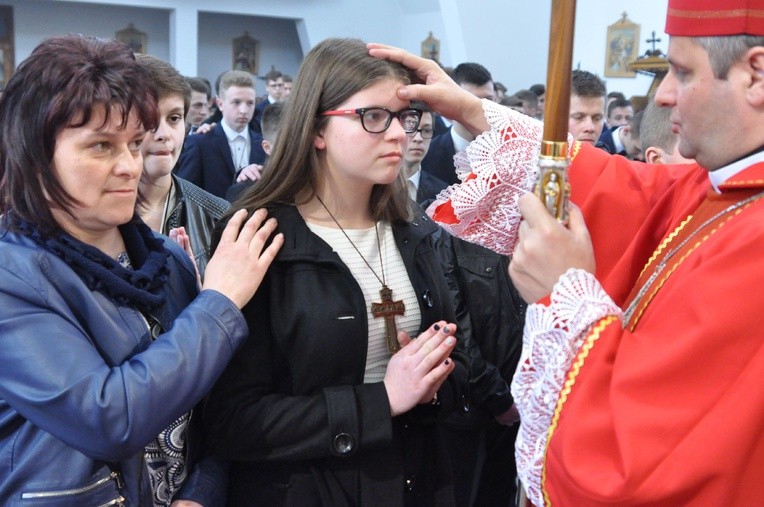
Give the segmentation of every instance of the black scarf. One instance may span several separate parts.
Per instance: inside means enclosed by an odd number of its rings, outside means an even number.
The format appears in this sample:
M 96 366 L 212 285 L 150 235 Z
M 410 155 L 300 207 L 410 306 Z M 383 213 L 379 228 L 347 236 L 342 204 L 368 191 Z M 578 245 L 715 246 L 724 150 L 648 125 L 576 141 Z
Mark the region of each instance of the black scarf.
M 162 240 L 154 236 L 151 230 L 136 215 L 129 223 L 118 226 L 134 269 L 128 269 L 98 249 L 80 241 L 65 232 L 59 232 L 48 235 L 42 235 L 37 227 L 30 223 L 22 220 L 17 222 L 19 232 L 29 236 L 45 249 L 59 257 L 72 268 L 91 290 L 96 290 L 115 300 L 119 304 L 135 306 L 142 313 L 149 313 L 164 303 L 166 298 L 165 287 L 169 275 L 168 263 L 169 251 L 164 248 Z

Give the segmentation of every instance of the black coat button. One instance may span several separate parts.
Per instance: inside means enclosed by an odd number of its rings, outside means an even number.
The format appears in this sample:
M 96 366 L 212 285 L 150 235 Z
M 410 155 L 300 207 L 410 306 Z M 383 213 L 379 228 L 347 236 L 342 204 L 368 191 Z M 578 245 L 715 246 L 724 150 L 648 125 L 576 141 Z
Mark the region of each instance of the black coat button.
M 354 448 L 354 440 L 352 436 L 346 433 L 338 433 L 334 438 L 333 445 L 335 452 L 341 455 L 346 455 L 350 453 Z
M 432 297 L 431 292 L 430 290 L 427 290 L 423 293 L 422 298 L 425 304 L 428 308 L 432 308 L 433 306 L 433 301 Z
M 405 483 L 405 488 L 407 492 L 412 493 L 416 491 L 416 478 L 414 474 L 411 474 L 406 478 Z

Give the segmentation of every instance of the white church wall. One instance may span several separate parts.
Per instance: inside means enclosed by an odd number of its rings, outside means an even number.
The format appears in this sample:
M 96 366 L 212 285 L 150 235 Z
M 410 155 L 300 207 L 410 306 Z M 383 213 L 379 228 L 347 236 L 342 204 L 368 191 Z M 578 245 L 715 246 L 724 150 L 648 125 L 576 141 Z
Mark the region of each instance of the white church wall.
M 464 61 L 479 61 L 512 91 L 545 81 L 551 2 L 525 2 L 501 0 L 396 0 L 257 0 L 220 0 L 213 2 L 206 0 L 0 0 L 0 4 L 15 6 L 16 62 L 21 61 L 42 38 L 50 34 L 76 32 L 108 37 L 131 22 L 148 36 L 147 51 L 172 63 L 184 74 L 201 75 L 212 80 L 231 64 L 231 40 L 246 31 L 262 42 L 260 56 L 261 74 L 272 65 L 290 74 L 295 74 L 304 53 L 317 42 L 331 36 L 354 37 L 398 45 L 418 54 L 421 43 L 431 31 L 441 42 L 440 61 L 450 67 Z M 657 46 L 665 52 L 668 39 L 663 33 L 667 0 L 578 0 L 573 59 L 574 65 L 604 76 L 606 37 L 607 26 L 618 20 L 623 12 L 627 12 L 630 20 L 641 26 L 639 53 L 643 54 L 648 47 L 645 41 L 653 30 L 664 40 Z M 607 78 L 608 89 L 623 91 L 627 96 L 645 94 L 652 78 L 638 75 L 634 78 Z

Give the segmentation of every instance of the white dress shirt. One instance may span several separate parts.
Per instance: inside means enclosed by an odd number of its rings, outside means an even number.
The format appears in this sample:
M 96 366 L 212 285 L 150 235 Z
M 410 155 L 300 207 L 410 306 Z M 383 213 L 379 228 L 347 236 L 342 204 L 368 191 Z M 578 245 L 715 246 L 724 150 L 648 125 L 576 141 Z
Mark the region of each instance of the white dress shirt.
M 251 144 L 249 136 L 248 128 L 245 127 L 241 132 L 238 132 L 228 126 L 224 121 L 220 122 L 228 140 L 235 171 L 238 174 L 241 169 L 249 164 Z
M 759 162 L 764 161 L 764 151 L 760 151 L 749 156 L 713 171 L 709 171 L 709 179 L 715 191 L 720 194 L 719 185 L 723 184 L 728 179 L 735 175 L 744 169 Z
M 414 174 L 408 178 L 407 183 L 410 198 L 417 203 L 417 194 L 420 182 L 421 176 L 421 164 Z

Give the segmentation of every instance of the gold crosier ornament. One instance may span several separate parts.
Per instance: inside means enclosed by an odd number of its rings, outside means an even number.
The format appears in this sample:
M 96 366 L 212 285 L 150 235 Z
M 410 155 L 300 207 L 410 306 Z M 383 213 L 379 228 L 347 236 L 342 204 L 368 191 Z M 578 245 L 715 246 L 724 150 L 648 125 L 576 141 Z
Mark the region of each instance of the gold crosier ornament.
M 546 84 L 543 137 L 539 161 L 539 172 L 534 191 L 554 217 L 562 223 L 567 223 L 568 217 L 567 206 L 570 194 L 570 187 L 567 175 L 567 168 L 569 164 L 568 127 L 571 87 L 572 57 L 576 4 L 575 0 L 552 0 L 547 78 Z

